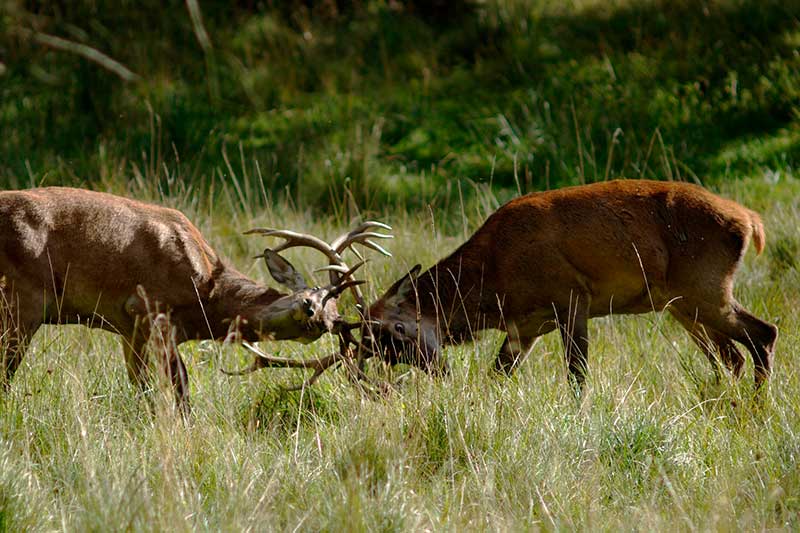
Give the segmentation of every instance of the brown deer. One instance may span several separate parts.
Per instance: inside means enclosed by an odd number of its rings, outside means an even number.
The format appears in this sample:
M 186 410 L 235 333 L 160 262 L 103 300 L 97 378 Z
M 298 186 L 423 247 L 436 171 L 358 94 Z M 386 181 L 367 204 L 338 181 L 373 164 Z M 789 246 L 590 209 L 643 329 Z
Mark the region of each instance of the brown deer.
M 497 210 L 470 239 L 449 256 L 421 275 L 418 264 L 368 309 L 364 331 L 377 341 L 376 351 L 391 362 L 407 362 L 432 370 L 447 370 L 438 355 L 441 345 L 465 342 L 479 329 L 496 328 L 508 333 L 494 364 L 498 371 L 511 373 L 524 357 L 534 338 L 559 328 L 569 371 L 579 387 L 583 384 L 587 367 L 589 318 L 612 314 L 635 314 L 667 309 L 686 329 L 716 366 L 717 356 L 737 378 L 745 361 L 733 341 L 743 344 L 752 353 L 757 388 L 770 374 L 778 328 L 752 315 L 737 302 L 733 294 L 734 276 L 751 238 L 760 254 L 766 239 L 759 214 L 689 183 L 621 180 L 524 195 L 509 202 Z
M 333 266 L 332 283 L 325 287 L 309 287 L 301 274 L 275 251 L 267 249 L 263 256 L 273 277 L 292 292 L 287 294 L 257 283 L 224 262 L 203 237 L 198 229 L 179 211 L 103 193 L 70 188 L 52 187 L 21 191 L 0 191 L 0 307 L 4 311 L 0 325 L 0 379 L 6 389 L 21 361 L 31 338 L 42 324 L 81 323 L 115 332 L 123 337 L 124 356 L 130 380 L 144 388 L 147 382 L 147 343 L 152 324 L 151 311 L 157 309 L 168 313 L 174 345 L 193 339 L 225 339 L 234 325 L 238 339 L 253 342 L 266 339 L 311 341 L 341 325 L 335 298 L 344 290 L 357 284 L 337 259 L 344 250 L 356 243 L 384 251 L 368 238 L 389 236 L 366 231 L 373 227 L 391 228 L 371 221 L 337 239 L 334 244 L 317 247 L 328 256 Z M 169 352 L 166 363 L 179 406 L 186 406 L 188 381 L 183 361 L 176 349 Z

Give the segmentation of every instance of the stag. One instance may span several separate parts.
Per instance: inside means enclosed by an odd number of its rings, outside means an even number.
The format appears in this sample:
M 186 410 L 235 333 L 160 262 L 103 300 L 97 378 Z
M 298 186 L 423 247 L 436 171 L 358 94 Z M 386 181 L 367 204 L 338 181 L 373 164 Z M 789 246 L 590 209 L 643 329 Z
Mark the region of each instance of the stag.
M 738 378 L 745 360 L 733 341 L 743 344 L 752 355 L 757 389 L 770 375 L 778 329 L 747 311 L 733 296 L 734 277 L 751 239 L 760 254 L 766 238 L 759 214 L 695 185 L 673 182 L 622 180 L 530 194 L 512 200 L 490 216 L 480 229 L 451 255 L 420 275 L 420 264 L 393 285 L 366 313 L 364 331 L 376 341 L 374 351 L 392 362 L 412 363 L 434 372 L 447 370 L 439 355 L 441 345 L 467 342 L 478 329 L 495 328 L 507 333 L 494 365 L 498 371 L 510 374 L 520 364 L 536 337 L 556 329 L 560 331 L 568 369 L 578 391 L 584 383 L 588 358 L 588 319 L 612 314 L 638 314 L 666 309 L 676 318 L 719 371 L 718 359 Z
M 353 269 L 339 270 L 334 282 L 324 287 L 310 287 L 301 274 L 274 250 L 266 249 L 262 255 L 273 278 L 291 292 L 285 293 L 255 282 L 222 260 L 191 222 L 179 211 L 103 193 L 62 187 L 50 187 L 20 191 L 0 191 L 0 305 L 3 311 L 0 323 L 0 382 L 7 388 L 24 355 L 31 338 L 42 324 L 80 323 L 114 332 L 123 337 L 123 350 L 129 378 L 142 389 L 147 388 L 148 351 L 146 347 L 153 325 L 154 312 L 166 313 L 172 328 L 170 346 L 189 340 L 229 338 L 233 328 L 236 338 L 250 343 L 266 339 L 312 341 L 329 331 L 337 331 L 342 323 L 335 301 L 343 291 L 360 283 L 351 279 Z M 176 348 L 164 355 L 177 403 L 182 409 L 188 405 L 188 381 L 185 366 Z M 388 253 L 369 239 L 388 236 L 367 231 L 373 227 L 391 228 L 371 221 L 337 239 L 337 255 L 356 243 Z

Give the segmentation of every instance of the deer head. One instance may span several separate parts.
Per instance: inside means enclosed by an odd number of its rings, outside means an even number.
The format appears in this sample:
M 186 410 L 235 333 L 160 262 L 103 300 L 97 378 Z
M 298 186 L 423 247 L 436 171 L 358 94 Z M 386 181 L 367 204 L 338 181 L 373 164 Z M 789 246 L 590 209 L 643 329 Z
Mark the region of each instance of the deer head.
M 259 310 L 256 316 L 257 324 L 252 325 L 265 336 L 270 336 L 276 340 L 292 339 L 305 343 L 312 342 L 326 332 L 333 331 L 341 319 L 337 309 L 336 300 L 346 289 L 365 283 L 359 280 L 353 280 L 351 276 L 363 263 L 357 265 L 325 286 L 310 286 L 302 275 L 289 261 L 282 257 L 275 251 L 268 248 L 258 257 L 263 257 L 272 276 L 276 281 L 292 292 L 272 302 Z
M 362 330 L 362 336 L 371 340 L 373 352 L 392 364 L 401 363 L 411 364 L 433 373 L 446 373 L 447 369 L 439 357 L 441 338 L 435 318 L 421 312 L 417 283 L 421 266 L 417 264 L 403 277 L 392 285 L 382 297 L 370 306 Z

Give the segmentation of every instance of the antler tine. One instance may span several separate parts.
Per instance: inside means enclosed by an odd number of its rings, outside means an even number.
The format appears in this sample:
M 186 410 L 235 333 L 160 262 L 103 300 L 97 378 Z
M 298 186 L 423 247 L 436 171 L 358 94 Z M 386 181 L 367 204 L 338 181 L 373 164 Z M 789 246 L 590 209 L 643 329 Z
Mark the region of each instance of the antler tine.
M 373 382 L 361 369 L 359 364 L 353 361 L 352 357 L 352 353 L 349 348 L 350 343 L 359 344 L 359 341 L 355 341 L 349 333 L 355 327 L 359 326 L 359 324 L 341 324 L 340 351 L 330 356 L 332 358 L 337 358 L 331 366 L 341 363 L 348 369 L 348 377 L 351 382 L 358 385 L 360 390 L 373 399 L 381 396 L 383 392 L 391 388 L 391 384 L 377 383 Z M 316 369 L 310 378 L 298 385 L 285 388 L 284 390 L 291 391 L 297 391 L 309 386 L 313 385 L 329 366 L 325 366 Z M 368 385 L 361 383 L 365 381 Z
M 347 267 L 340 265 L 331 264 L 326 266 L 315 269 L 314 272 L 320 272 L 333 271 L 338 273 L 343 274 L 350 272 Z M 259 257 L 261 256 L 256 256 Z
M 289 392 L 301 390 L 305 388 L 313 385 L 317 380 L 327 369 L 327 367 L 323 368 L 319 368 L 315 370 L 311 377 L 299 384 L 294 386 L 284 387 L 284 390 Z M 337 359 L 336 363 L 340 362 Z
M 287 391 L 296 391 L 313 385 L 325 371 L 341 363 L 345 365 L 348 371 L 348 377 L 351 382 L 358 384 L 361 391 L 374 398 L 384 395 L 391 388 L 391 384 L 371 380 L 363 371 L 360 366 L 362 360 L 375 355 L 374 350 L 364 345 L 362 340 L 357 340 L 352 336 L 351 331 L 360 327 L 360 323 L 352 323 L 342 322 L 337 325 L 340 336 L 340 351 L 319 359 L 301 360 L 271 356 L 262 352 L 252 344 L 247 342 L 242 344 L 257 356 L 249 367 L 236 371 L 229 371 L 222 368 L 223 373 L 230 376 L 240 376 L 249 374 L 263 368 L 271 367 L 294 368 L 307 368 L 315 370 L 310 377 L 299 384 L 282 388 Z M 353 360 L 350 344 L 354 344 L 359 352 L 358 360 Z
M 268 228 L 255 228 L 244 232 L 245 235 L 254 234 L 258 234 L 269 237 L 276 237 L 284 239 L 286 241 L 273 249 L 277 252 L 294 247 L 309 247 L 317 250 L 323 253 L 334 264 L 344 265 L 341 257 L 332 246 L 320 239 L 312 235 L 286 230 L 280 230 Z
M 394 238 L 390 235 L 376 234 L 365 233 L 360 235 L 361 238 L 347 245 L 350 245 L 357 242 L 368 248 L 372 249 L 388 257 L 392 257 L 392 254 L 381 246 L 374 242 L 368 239 L 369 237 L 378 235 L 382 238 Z
M 362 223 L 353 230 L 342 235 L 334 240 L 331 245 L 335 252 L 341 256 L 341 255 L 349 246 L 357 256 L 363 261 L 362 257 L 352 245 L 356 243 L 359 243 L 384 255 L 391 257 L 391 253 L 368 239 L 372 238 L 381 239 L 393 238 L 393 236 L 368 230 L 377 229 L 391 230 L 391 226 L 377 221 L 367 221 Z M 356 300 L 357 304 L 363 308 L 365 305 L 365 301 L 361 292 L 357 287 L 353 287 L 352 292 Z M 351 273 L 343 275 L 340 279 L 345 281 Z M 335 274 L 331 274 L 332 281 L 334 281 Z
M 331 243 L 331 247 L 340 254 L 348 247 L 355 243 L 360 243 L 378 252 L 390 257 L 392 254 L 370 240 L 370 238 L 385 239 L 390 239 L 394 237 L 393 235 L 380 233 L 368 230 L 376 228 L 391 231 L 391 226 L 375 221 L 366 221 L 351 231 L 340 236 Z
M 339 265 L 329 265 L 315 270 L 315 272 L 326 271 L 332 271 L 337 272 L 341 274 L 343 280 L 351 277 L 351 275 L 367 262 L 364 260 L 349 268 L 343 263 Z
M 274 248 L 275 253 L 292 247 L 303 246 L 316 249 L 328 257 L 331 265 L 324 269 L 329 271 L 331 286 L 336 287 L 342 285 L 363 262 L 351 269 L 346 264 L 341 256 L 342 252 L 349 247 L 361 258 L 357 251 L 351 245 L 358 243 L 391 258 L 391 253 L 370 239 L 384 239 L 393 238 L 393 235 L 380 233 L 369 230 L 376 229 L 391 230 L 391 226 L 377 221 L 365 221 L 352 230 L 338 237 L 330 244 L 312 235 L 286 230 L 281 230 L 270 228 L 255 228 L 247 231 L 243 234 L 259 234 L 264 236 L 282 238 L 285 242 Z M 346 288 L 350 288 L 358 304 L 363 308 L 365 303 L 362 293 L 357 287 L 358 283 L 347 283 Z M 337 291 L 337 295 L 342 292 Z
M 235 371 L 222 370 L 223 374 L 234 376 L 241 375 L 245 375 L 261 369 L 269 367 L 286 368 L 310 368 L 321 373 L 341 360 L 342 356 L 338 353 L 330 355 L 324 358 L 303 360 L 272 356 L 264 353 L 251 343 L 247 342 L 243 342 L 243 346 L 252 352 L 256 355 L 254 362 L 248 367 L 244 369 Z
M 365 221 L 355 230 L 362 231 L 368 229 L 375 228 L 384 229 L 390 232 L 393 228 L 389 225 L 378 221 Z
M 387 224 L 381 222 L 375 221 L 365 221 L 360 224 L 348 232 L 343 234 L 334 241 L 333 244 L 337 244 L 339 240 L 340 241 L 344 239 L 350 234 L 363 232 L 374 229 L 382 229 L 387 231 L 391 231 L 392 227 Z
M 329 291 L 324 297 L 321 303 L 323 307 L 329 299 L 338 297 L 340 294 L 349 288 L 354 288 L 367 282 L 364 280 L 349 280 L 338 284 Z
M 259 363 L 260 359 L 255 358 L 253 362 L 250 366 L 243 369 L 230 371 L 225 369 L 224 368 L 220 369 L 222 373 L 228 376 L 241 376 L 249 374 L 266 367 L 264 365 Z

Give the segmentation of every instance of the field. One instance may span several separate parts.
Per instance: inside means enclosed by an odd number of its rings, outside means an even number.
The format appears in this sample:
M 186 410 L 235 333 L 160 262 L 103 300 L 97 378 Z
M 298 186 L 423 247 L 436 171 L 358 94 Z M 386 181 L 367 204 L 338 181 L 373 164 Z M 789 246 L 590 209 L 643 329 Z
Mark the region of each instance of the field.
M 169 408 L 169 398 L 156 389 L 149 404 L 127 380 L 118 337 L 80 326 L 43 327 L 6 395 L 0 398 L 0 531 L 327 530 L 752 530 L 800 528 L 800 343 L 797 309 L 800 304 L 800 182 L 795 178 L 800 150 L 800 6 L 795 2 L 718 2 L 575 1 L 556 8 L 548 2 L 494 1 L 465 9 L 464 20 L 446 20 L 414 3 L 336 2 L 341 12 L 261 10 L 244 1 L 235 9 L 204 6 L 203 16 L 213 45 L 203 45 L 183 2 L 170 3 L 174 16 L 159 16 L 156 3 L 113 11 L 102 2 L 80 1 L 54 8 L 11 2 L 0 18 L 0 188 L 64 184 L 92 187 L 181 209 L 218 250 L 247 274 L 272 284 L 261 263 L 251 259 L 266 243 L 241 231 L 257 226 L 287 227 L 331 238 L 359 217 L 380 219 L 394 226 L 391 260 L 373 255 L 364 270 L 372 299 L 417 262 L 429 266 L 462 243 L 501 203 L 523 192 L 620 177 L 696 181 L 763 214 L 768 244 L 759 258 L 750 250 L 737 279 L 737 297 L 747 308 L 780 328 L 774 372 L 764 395 L 754 398 L 750 357 L 743 379 L 715 381 L 710 364 L 667 313 L 594 319 L 590 325 L 589 379 L 580 401 L 572 394 L 557 334 L 542 337 L 513 378 L 500 378 L 488 372 L 503 338 L 488 331 L 474 343 L 445 350 L 453 375 L 436 379 L 412 369 L 389 396 L 366 399 L 340 371 L 328 372 L 315 386 L 293 393 L 281 389 L 304 378 L 299 370 L 267 370 L 240 379 L 219 372 L 250 363 L 250 354 L 241 347 L 194 341 L 180 347 L 190 373 L 193 413 L 185 424 Z M 97 47 L 138 75 L 132 82 L 73 51 L 37 46 L 28 29 Z M 265 352 L 303 358 L 330 353 L 336 344 L 327 337 L 313 344 L 263 343 Z M 376 378 L 396 380 L 411 369 L 371 363 L 367 371 Z M 290 251 L 286 255 L 310 275 L 321 259 L 312 252 Z

